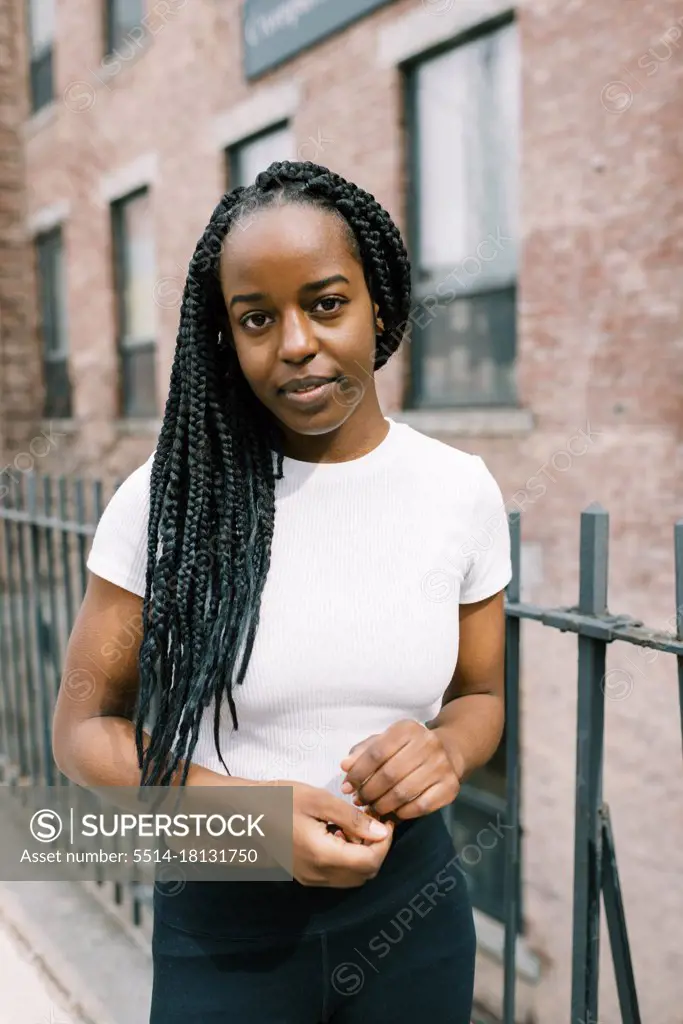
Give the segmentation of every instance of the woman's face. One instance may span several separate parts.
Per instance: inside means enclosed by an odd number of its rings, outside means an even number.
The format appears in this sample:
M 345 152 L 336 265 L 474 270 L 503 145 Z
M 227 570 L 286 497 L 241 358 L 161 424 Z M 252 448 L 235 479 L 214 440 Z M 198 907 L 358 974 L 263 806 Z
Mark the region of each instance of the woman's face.
M 367 288 L 362 267 L 351 251 L 344 223 L 335 214 L 309 205 L 286 203 L 258 211 L 244 222 L 235 224 L 226 239 L 220 267 L 221 284 L 239 364 L 251 389 L 264 406 L 289 430 L 303 435 L 324 434 L 343 424 L 359 406 L 377 404 L 373 374 L 377 328 L 374 318 L 377 312 Z M 334 380 L 308 395 L 291 390 L 293 380 L 311 376 Z

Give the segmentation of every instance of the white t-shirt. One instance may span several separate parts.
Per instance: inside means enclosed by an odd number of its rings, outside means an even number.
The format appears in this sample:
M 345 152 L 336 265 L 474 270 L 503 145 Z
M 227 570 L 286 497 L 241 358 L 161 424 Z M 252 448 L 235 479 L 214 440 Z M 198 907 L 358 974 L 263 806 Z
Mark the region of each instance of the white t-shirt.
M 511 579 L 510 538 L 501 490 L 482 460 L 387 417 L 390 432 L 372 452 L 346 462 L 321 464 L 283 458 L 284 477 L 275 483 L 275 523 L 270 566 L 262 594 L 259 627 L 244 682 L 233 689 L 239 728 L 234 731 L 226 699 L 222 700 L 221 752 L 233 776 L 257 780 L 291 779 L 327 788 L 338 795 L 343 775 L 338 765 L 354 744 L 406 717 L 425 722 L 437 714 L 456 665 L 459 639 L 459 604 L 481 601 L 503 589 Z M 87 564 L 93 573 L 141 596 L 145 593 L 150 476 L 152 457 L 123 481 L 100 518 Z M 225 775 L 213 743 L 213 703 L 206 709 L 192 761 Z

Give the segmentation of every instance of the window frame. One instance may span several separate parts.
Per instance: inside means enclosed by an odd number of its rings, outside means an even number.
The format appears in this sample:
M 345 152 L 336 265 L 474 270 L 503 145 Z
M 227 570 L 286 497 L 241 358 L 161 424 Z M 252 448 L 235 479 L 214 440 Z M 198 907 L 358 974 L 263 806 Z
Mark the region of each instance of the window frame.
M 432 294 L 433 275 L 422 278 L 420 263 L 421 244 L 420 215 L 421 185 L 420 162 L 420 120 L 418 114 L 418 78 L 420 68 L 434 59 L 493 34 L 518 21 L 513 10 L 509 10 L 470 27 L 453 37 L 411 58 L 402 65 L 402 78 L 404 121 L 404 160 L 406 187 L 406 231 L 412 271 L 412 312 L 418 320 L 418 313 L 425 299 Z M 420 343 L 418 323 L 413 323 L 409 360 L 409 369 L 404 408 L 417 411 L 486 409 L 520 407 L 516 390 L 512 401 L 453 401 L 446 403 L 442 400 L 431 399 L 425 394 L 424 375 L 424 349 Z M 449 286 L 449 291 L 456 292 L 456 297 L 472 297 L 512 291 L 512 297 L 517 310 L 518 268 L 513 275 L 496 274 L 495 270 L 472 287 Z M 517 354 L 517 333 L 516 324 L 513 341 L 515 361 Z
M 290 131 L 294 137 L 291 119 L 286 117 L 232 143 L 225 149 L 225 165 L 227 181 L 227 188 L 231 189 L 241 184 L 240 177 L 240 151 L 245 147 L 252 144 L 269 135 L 285 130 Z
M 26 23 L 26 36 L 28 45 L 29 67 L 29 90 L 31 114 L 34 114 L 53 103 L 55 98 L 54 77 L 54 58 L 57 4 L 54 0 L 55 31 L 51 37 L 49 44 L 36 51 L 33 38 L 31 8 L 34 0 L 28 0 L 25 11 Z M 46 87 L 42 92 L 43 86 L 49 79 L 49 91 Z
M 149 185 L 145 184 L 111 201 L 110 208 L 111 229 L 112 233 L 113 280 L 115 296 L 117 349 L 119 362 L 119 415 L 126 419 L 143 419 L 156 418 L 158 414 L 158 400 L 156 396 L 156 361 L 158 345 L 158 339 L 156 335 L 151 338 L 131 341 L 126 335 L 127 316 L 126 297 L 126 282 L 128 278 L 129 266 L 127 256 L 128 249 L 125 225 L 125 212 L 127 204 L 146 195 L 150 204 L 150 217 L 152 213 L 152 191 Z M 155 406 L 153 410 L 139 414 L 131 411 L 131 399 L 126 390 L 125 359 L 130 352 L 145 352 L 153 354 Z
M 70 375 L 68 333 L 68 294 L 66 282 L 64 234 L 62 225 L 58 224 L 43 232 L 38 233 L 33 240 L 38 291 L 39 325 L 43 371 L 45 386 L 43 415 L 47 418 L 70 418 L 72 414 L 73 393 Z M 64 407 L 57 416 L 50 392 L 50 376 L 46 367 L 62 364 L 66 386 L 66 397 Z M 55 274 L 55 253 L 61 262 L 61 275 Z M 58 346 L 54 349 L 49 341 L 57 337 Z M 49 279 L 45 272 L 49 264 Z

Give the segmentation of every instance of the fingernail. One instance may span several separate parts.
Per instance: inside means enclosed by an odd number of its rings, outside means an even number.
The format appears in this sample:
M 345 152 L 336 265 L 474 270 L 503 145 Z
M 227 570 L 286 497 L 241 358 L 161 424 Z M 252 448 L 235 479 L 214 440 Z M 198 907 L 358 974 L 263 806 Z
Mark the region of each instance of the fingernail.
M 353 789 L 353 787 L 351 783 L 347 781 L 345 781 L 341 786 L 341 791 L 347 793 L 351 792 Z
M 368 830 L 370 834 L 379 838 L 387 837 L 386 836 L 388 833 L 386 826 L 374 820 L 370 824 Z

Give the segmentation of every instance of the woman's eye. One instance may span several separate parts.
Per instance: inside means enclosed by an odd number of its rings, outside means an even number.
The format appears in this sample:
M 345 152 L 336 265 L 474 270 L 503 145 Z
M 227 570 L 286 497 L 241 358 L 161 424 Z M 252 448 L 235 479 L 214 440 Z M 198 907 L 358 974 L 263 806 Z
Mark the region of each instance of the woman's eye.
M 322 312 L 337 312 L 341 305 L 345 304 L 346 300 L 336 297 L 328 296 L 330 297 L 323 297 L 315 303 L 315 306 L 322 306 Z
M 262 313 L 253 313 L 246 316 L 240 320 L 240 324 L 248 329 L 261 329 L 266 326 L 269 319 L 267 315 Z

